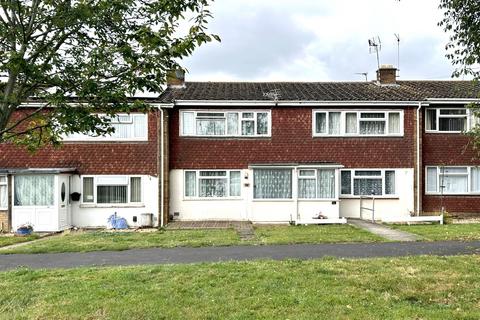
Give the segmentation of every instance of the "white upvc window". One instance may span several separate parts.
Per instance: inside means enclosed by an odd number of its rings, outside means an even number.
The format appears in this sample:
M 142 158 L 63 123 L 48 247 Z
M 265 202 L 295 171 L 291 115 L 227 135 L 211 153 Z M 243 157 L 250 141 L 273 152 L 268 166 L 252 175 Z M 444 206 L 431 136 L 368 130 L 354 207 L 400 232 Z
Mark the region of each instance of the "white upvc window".
M 346 197 L 353 196 L 380 196 L 390 197 L 396 195 L 396 187 L 395 170 L 391 169 L 350 169 L 348 170 L 341 170 L 341 195 Z
M 132 113 L 130 114 L 118 114 L 113 118 L 111 120 L 111 126 L 116 130 L 112 133 L 105 136 L 98 136 L 91 134 L 71 134 L 65 137 L 64 136 L 64 141 L 148 141 L 148 115 L 141 113 Z M 98 114 L 99 117 L 107 117 L 103 114 Z
M 298 169 L 298 199 L 336 199 L 336 184 L 335 169 L 330 169 L 324 168 L 320 169 L 312 168 L 306 169 Z
M 0 174 L 0 208 L 1 210 L 5 210 L 8 209 L 8 191 L 7 176 L 1 176 Z
M 428 132 L 460 133 L 468 131 L 479 121 L 468 108 L 445 108 L 425 108 L 425 131 Z
M 241 170 L 186 170 L 184 173 L 184 194 L 185 198 L 241 198 Z
M 259 168 L 253 170 L 254 185 L 253 196 L 254 199 L 283 200 L 288 199 L 292 199 L 292 168 Z
M 82 176 L 82 203 L 85 204 L 111 205 L 112 204 L 139 204 L 143 202 L 143 197 L 142 178 L 139 176 L 113 176 L 104 175 L 100 176 Z
M 460 166 L 427 166 L 426 169 L 425 186 L 426 194 L 464 195 L 471 194 L 480 194 L 480 167 Z
M 187 136 L 214 137 L 267 137 L 271 136 L 271 115 L 270 110 L 200 110 L 184 110 L 180 112 L 180 136 Z
M 377 110 L 313 110 L 313 136 L 403 136 L 403 110 L 397 110 L 387 111 Z

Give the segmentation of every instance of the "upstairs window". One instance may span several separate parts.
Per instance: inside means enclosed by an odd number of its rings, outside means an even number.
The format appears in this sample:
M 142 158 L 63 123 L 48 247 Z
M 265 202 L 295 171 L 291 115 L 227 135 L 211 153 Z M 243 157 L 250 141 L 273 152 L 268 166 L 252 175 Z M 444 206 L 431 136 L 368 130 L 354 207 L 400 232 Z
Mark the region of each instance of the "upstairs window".
M 468 131 L 474 125 L 476 120 L 473 116 L 470 111 L 465 108 L 427 108 L 425 112 L 425 116 L 426 120 L 425 127 L 427 132 L 446 132 L 459 133 Z
M 180 135 L 185 136 L 222 137 L 222 136 L 233 137 L 237 136 L 248 137 L 253 137 L 270 136 L 270 111 L 260 111 L 257 110 L 253 111 L 180 111 Z
M 115 130 L 111 134 L 104 136 L 100 136 L 85 134 L 72 134 L 64 137 L 64 141 L 148 141 L 148 116 L 145 114 L 119 114 L 111 120 L 111 126 Z
M 314 111 L 313 136 L 398 136 L 403 135 L 403 111 Z
M 396 186 L 395 177 L 395 170 L 374 169 L 374 170 L 369 169 L 361 170 L 341 170 L 341 195 L 346 196 L 384 196 L 395 195 Z
M 463 194 L 480 194 L 480 167 L 437 167 L 426 167 L 426 194 L 444 194 L 448 195 Z

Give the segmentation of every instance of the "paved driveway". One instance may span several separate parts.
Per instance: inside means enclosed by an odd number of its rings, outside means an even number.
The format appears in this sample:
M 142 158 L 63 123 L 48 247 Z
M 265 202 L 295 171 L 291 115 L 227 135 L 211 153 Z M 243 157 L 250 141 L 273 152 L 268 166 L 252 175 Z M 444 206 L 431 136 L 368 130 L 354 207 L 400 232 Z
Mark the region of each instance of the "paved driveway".
M 131 265 L 210 262 L 251 260 L 258 259 L 272 259 L 276 260 L 289 259 L 314 259 L 328 256 L 344 258 L 397 257 L 415 255 L 442 255 L 480 254 L 480 241 L 463 242 L 457 241 L 443 241 L 439 242 L 415 242 L 330 244 L 280 245 L 212 247 L 195 248 L 149 249 L 138 249 L 122 251 L 103 251 L 80 253 L 34 254 L 24 254 L 0 255 L 0 270 L 3 271 L 16 268 L 21 266 L 35 269 L 46 268 L 70 268 L 84 266 L 108 266 Z

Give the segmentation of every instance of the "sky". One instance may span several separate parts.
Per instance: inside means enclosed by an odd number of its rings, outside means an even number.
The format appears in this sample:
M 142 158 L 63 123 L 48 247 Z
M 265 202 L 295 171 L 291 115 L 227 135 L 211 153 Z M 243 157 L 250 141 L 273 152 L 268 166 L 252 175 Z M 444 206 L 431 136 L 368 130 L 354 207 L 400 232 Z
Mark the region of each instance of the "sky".
M 214 16 L 209 25 L 209 31 L 222 37 L 221 43 L 209 43 L 198 48 L 181 63 L 187 70 L 186 81 L 365 81 L 365 76 L 356 73 L 368 72 L 368 80 L 374 80 L 377 67 L 376 55 L 369 53 L 368 39 L 375 37 L 381 39 L 380 64 L 398 65 L 396 33 L 400 36 L 400 80 L 422 79 L 429 80 L 450 79 L 453 69 L 445 54 L 445 47 L 449 36 L 436 24 L 441 20 L 442 11 L 438 9 L 439 0 L 234 0 L 216 0 L 210 9 Z

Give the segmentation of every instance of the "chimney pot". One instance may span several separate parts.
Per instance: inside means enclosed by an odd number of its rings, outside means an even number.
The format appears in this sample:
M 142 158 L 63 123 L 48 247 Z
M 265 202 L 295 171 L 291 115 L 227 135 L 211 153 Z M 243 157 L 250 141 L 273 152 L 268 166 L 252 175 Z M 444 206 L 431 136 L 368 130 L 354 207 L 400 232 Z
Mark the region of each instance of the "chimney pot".
M 377 80 L 379 84 L 384 85 L 389 85 L 396 84 L 396 75 L 397 69 L 392 65 L 389 64 L 385 64 L 380 66 L 379 70 L 377 70 Z
M 179 87 L 185 87 L 185 71 L 182 69 L 175 69 L 167 72 L 166 76 L 167 84 L 168 87 L 174 87 L 172 88 Z

